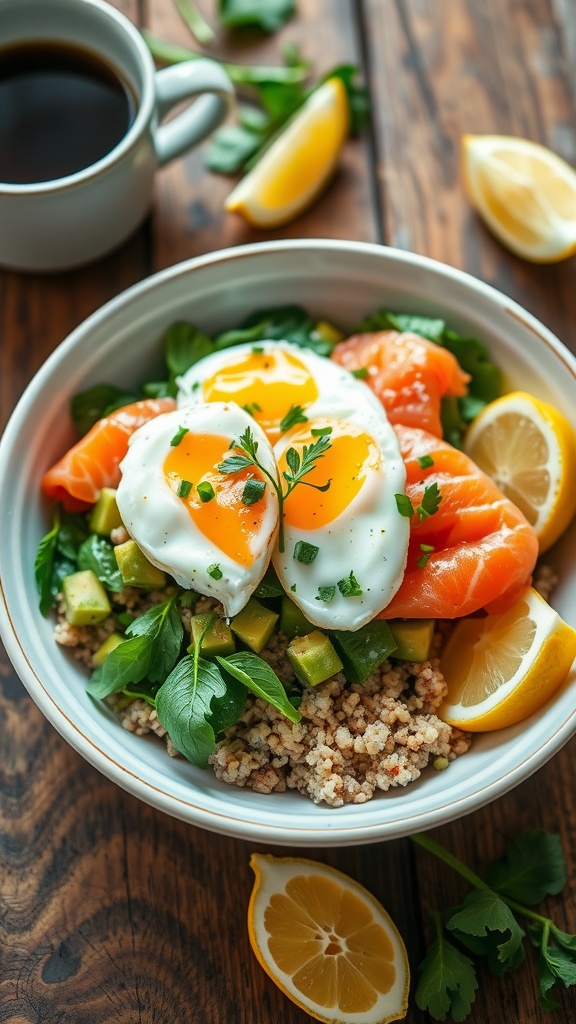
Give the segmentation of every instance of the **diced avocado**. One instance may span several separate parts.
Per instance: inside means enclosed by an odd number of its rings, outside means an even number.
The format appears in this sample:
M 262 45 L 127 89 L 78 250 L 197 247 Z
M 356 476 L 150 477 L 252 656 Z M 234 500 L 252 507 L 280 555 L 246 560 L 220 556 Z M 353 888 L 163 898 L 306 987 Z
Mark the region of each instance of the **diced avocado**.
M 192 642 L 187 651 L 191 654 L 202 636 L 200 653 L 205 657 L 225 656 L 235 652 L 235 641 L 229 626 L 224 618 L 219 617 L 215 618 L 212 613 L 192 615 L 191 625 Z M 213 621 L 202 637 L 203 632 L 209 620 Z
M 305 636 L 296 638 L 292 641 L 287 649 L 287 655 L 300 682 L 314 687 L 336 673 L 342 671 L 343 665 L 329 638 L 318 629 Z
M 121 573 L 124 585 L 145 588 L 155 588 L 164 586 L 166 582 L 166 574 L 150 562 L 134 540 L 129 540 L 114 548 L 117 563 Z
M 354 632 L 347 632 L 343 631 L 331 632 L 330 636 L 342 660 L 346 677 L 350 682 L 364 683 L 370 674 L 391 654 L 395 651 L 396 643 L 387 622 L 380 620 L 373 620 Z
M 335 326 L 329 322 L 325 321 L 320 321 L 315 324 L 313 336 L 317 337 L 322 340 L 334 345 L 343 340 L 344 336 L 342 332 Z
M 240 640 L 256 653 L 260 653 L 270 638 L 273 632 L 279 617 L 278 614 L 263 606 L 252 597 L 246 605 L 237 615 L 233 617 L 230 624 L 232 630 Z
M 73 626 L 93 625 L 105 619 L 112 611 L 105 588 L 92 570 L 83 570 L 64 577 L 62 584 L 62 591 L 64 600 L 66 620 Z
M 104 487 L 101 491 L 98 499 L 91 512 L 88 524 L 91 532 L 103 536 L 110 537 L 111 531 L 123 525 L 116 501 L 116 489 Z
M 396 659 L 418 662 L 426 661 L 429 657 L 435 626 L 435 619 L 419 619 L 401 620 L 389 620 L 389 627 L 396 644 L 394 655 Z
M 285 594 L 282 598 L 279 627 L 281 632 L 290 640 L 297 636 L 303 636 L 308 634 L 315 630 L 314 625 L 309 622 L 296 604 L 288 597 Z
M 92 657 L 92 666 L 95 668 L 99 667 L 110 653 L 118 646 L 125 641 L 126 638 L 119 633 L 113 632 L 107 638 L 95 652 Z

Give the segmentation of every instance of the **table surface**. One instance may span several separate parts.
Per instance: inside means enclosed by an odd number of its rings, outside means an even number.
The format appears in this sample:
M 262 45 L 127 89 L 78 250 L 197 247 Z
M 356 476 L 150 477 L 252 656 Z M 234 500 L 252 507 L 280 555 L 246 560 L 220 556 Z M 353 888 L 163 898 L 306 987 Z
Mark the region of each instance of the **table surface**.
M 159 172 L 152 215 L 122 249 L 93 266 L 65 274 L 40 276 L 0 272 L 0 426 L 37 368 L 68 332 L 105 301 L 156 270 L 212 249 L 273 237 L 325 236 L 382 242 L 431 256 L 473 273 L 515 298 L 573 347 L 576 336 L 576 260 L 550 266 L 533 266 L 505 252 L 478 220 L 464 197 L 459 170 L 459 142 L 463 132 L 515 134 L 541 141 L 576 165 L 576 17 L 572 0 L 386 0 L 299 0 L 297 18 L 271 40 L 245 33 L 239 41 L 220 34 L 212 52 L 241 59 L 277 62 L 280 42 L 297 42 L 319 75 L 338 63 L 351 61 L 363 67 L 374 101 L 371 131 L 348 143 L 336 180 L 312 209 L 280 232 L 260 233 L 222 209 L 231 181 L 205 171 L 201 150 Z M 163 815 L 122 792 L 81 759 L 40 715 L 2 653 L 0 664 L 0 1021 L 133 1024 L 301 1024 L 310 1019 L 278 991 L 256 962 L 250 950 L 244 919 L 253 877 L 247 862 L 253 845 L 200 831 Z M 542 828 L 559 832 L 567 855 L 569 881 L 562 896 L 548 901 L 548 911 L 563 929 L 576 932 L 576 804 L 572 786 L 575 739 L 547 765 L 509 795 L 431 834 L 479 871 L 520 830 Z M 466 885 L 406 839 L 372 846 L 300 852 L 340 868 L 371 889 L 387 907 L 403 932 L 413 967 L 423 956 L 430 907 L 447 907 L 463 898 Z M 529 949 L 526 965 L 505 979 L 484 975 L 469 1022 L 536 1024 L 576 1020 L 576 988 L 560 996 L 560 1008 L 550 1017 L 539 1005 L 534 957 Z M 171 0 L 115 0 L 132 21 L 183 45 L 191 40 Z M 412 1024 L 426 1020 L 412 1000 L 407 1019 Z

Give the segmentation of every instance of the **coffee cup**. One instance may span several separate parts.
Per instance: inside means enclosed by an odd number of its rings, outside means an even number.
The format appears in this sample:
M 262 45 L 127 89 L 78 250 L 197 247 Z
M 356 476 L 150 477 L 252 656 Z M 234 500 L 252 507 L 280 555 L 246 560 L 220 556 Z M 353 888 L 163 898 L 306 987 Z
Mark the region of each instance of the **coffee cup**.
M 0 266 L 29 271 L 63 270 L 93 261 L 119 246 L 141 223 L 151 207 L 155 171 L 205 138 L 223 121 L 233 102 L 234 89 L 221 65 L 206 59 L 192 60 L 157 71 L 150 52 L 138 30 L 125 16 L 103 0 L 0 0 Z M 165 124 L 161 123 L 173 106 L 195 98 Z

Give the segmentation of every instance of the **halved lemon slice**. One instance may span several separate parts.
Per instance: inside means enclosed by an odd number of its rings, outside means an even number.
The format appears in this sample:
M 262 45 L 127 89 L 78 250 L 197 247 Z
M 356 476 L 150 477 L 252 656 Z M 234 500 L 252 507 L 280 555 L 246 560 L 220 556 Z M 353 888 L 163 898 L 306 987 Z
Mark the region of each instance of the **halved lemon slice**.
M 450 637 L 441 658 L 441 668 L 448 687 L 448 695 L 438 713 L 444 720 L 460 729 L 479 732 L 502 728 L 515 724 L 539 710 L 566 679 L 576 655 L 576 631 L 566 624 L 535 590 L 527 587 L 512 607 L 504 613 L 480 618 L 466 618 L 459 622 Z
M 546 147 L 522 138 L 494 135 L 464 135 L 462 147 L 464 185 L 471 203 L 500 241 L 515 254 L 533 262 L 554 262 L 572 255 L 576 250 L 576 170 Z
M 349 132 L 349 109 L 346 91 L 341 78 L 335 77 L 329 79 L 311 94 L 279 137 L 274 141 L 251 171 L 241 180 L 225 202 L 226 209 L 243 215 L 253 225 L 266 228 L 278 226 L 292 220 L 311 203 L 325 186 L 335 170 L 343 146 Z
M 248 911 L 249 936 L 253 951 L 263 968 L 284 993 L 306 1012 L 327 1024 L 381 1024 L 403 1018 L 407 1011 L 409 972 L 406 950 L 398 930 L 385 910 L 369 892 L 348 876 L 324 864 L 307 859 L 254 854 L 250 862 L 256 876 Z
M 550 547 L 566 528 L 576 513 L 576 435 L 567 418 L 551 405 L 523 392 L 512 392 L 487 405 L 472 424 L 464 440 L 465 451 L 482 470 L 495 480 L 500 489 L 517 505 L 535 529 L 541 552 Z

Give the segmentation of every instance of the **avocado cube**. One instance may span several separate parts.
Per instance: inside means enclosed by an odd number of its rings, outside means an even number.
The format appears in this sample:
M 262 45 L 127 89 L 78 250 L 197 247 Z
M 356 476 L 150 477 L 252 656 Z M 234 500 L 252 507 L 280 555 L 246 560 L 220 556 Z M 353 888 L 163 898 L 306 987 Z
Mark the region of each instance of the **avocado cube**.
M 313 686 L 317 685 L 343 669 L 342 663 L 329 638 L 318 629 L 305 636 L 295 638 L 287 649 L 287 655 L 300 682 Z
M 355 631 L 351 632 L 344 631 L 332 632 L 330 636 L 342 660 L 346 677 L 351 682 L 364 683 L 371 673 L 391 654 L 395 651 L 396 644 L 388 624 L 383 620 L 375 619 Z
M 246 605 L 237 615 L 232 618 L 230 625 L 232 630 L 243 643 L 256 653 L 260 653 L 272 635 L 278 619 L 279 615 L 259 603 L 256 599 L 251 598 Z
M 428 660 L 430 653 L 435 627 L 435 619 L 412 619 L 402 620 L 389 620 L 389 627 L 396 644 L 396 649 L 392 657 L 402 660 L 421 662 Z
M 66 620 L 72 625 L 76 626 L 93 625 L 105 619 L 111 613 L 111 608 L 105 588 L 92 570 L 83 570 L 64 577 L 62 584 L 62 590 L 64 602 Z
M 306 618 L 298 606 L 288 596 L 283 596 L 281 606 L 279 627 L 281 632 L 290 640 L 297 636 L 302 636 L 311 633 L 315 627 Z
M 152 589 L 162 587 L 166 584 L 166 574 L 150 562 L 134 540 L 129 540 L 114 548 L 117 563 L 125 586 L 129 586 Z
M 104 487 L 101 491 L 98 499 L 91 512 L 88 523 L 90 531 L 102 536 L 110 537 L 111 531 L 123 525 L 116 501 L 116 489 Z
M 188 649 L 188 654 L 193 652 L 201 637 L 200 654 L 205 657 L 225 656 L 235 652 L 235 642 L 230 627 L 224 618 L 219 617 L 215 619 L 211 613 L 192 615 L 191 622 L 192 641 Z M 202 637 L 207 623 L 213 620 L 211 624 Z
M 313 337 L 325 341 L 331 345 L 335 345 L 344 339 L 344 335 L 341 330 L 331 323 L 326 321 L 318 321 L 315 325 L 313 333 Z
M 125 641 L 126 637 L 113 631 L 94 653 L 92 656 L 92 666 L 95 668 L 99 667 L 113 650 Z

